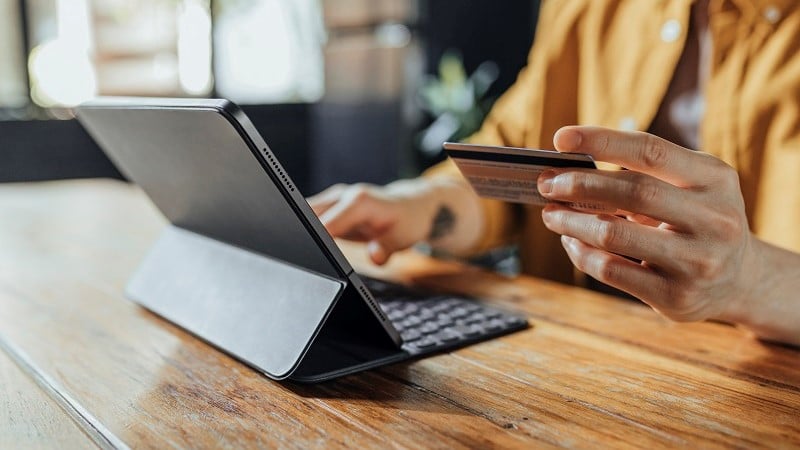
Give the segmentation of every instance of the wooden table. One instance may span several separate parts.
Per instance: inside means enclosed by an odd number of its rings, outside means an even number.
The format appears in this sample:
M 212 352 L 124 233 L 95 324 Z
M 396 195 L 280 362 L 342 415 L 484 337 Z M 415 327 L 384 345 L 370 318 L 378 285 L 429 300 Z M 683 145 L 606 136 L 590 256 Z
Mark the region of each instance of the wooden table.
M 360 246 L 344 246 L 357 266 L 370 273 L 427 286 L 494 298 L 499 305 L 527 313 L 533 328 L 450 353 L 355 375 L 321 385 L 275 383 L 122 297 L 123 284 L 165 223 L 137 188 L 113 181 L 73 181 L 0 186 L 0 387 L 0 448 L 55 447 L 281 447 L 285 448 L 482 447 L 704 447 L 800 447 L 800 350 L 758 342 L 736 328 L 716 323 L 680 324 L 668 322 L 638 303 L 531 278 L 510 279 L 457 264 L 436 261 L 409 251 L 381 270 L 367 265 Z

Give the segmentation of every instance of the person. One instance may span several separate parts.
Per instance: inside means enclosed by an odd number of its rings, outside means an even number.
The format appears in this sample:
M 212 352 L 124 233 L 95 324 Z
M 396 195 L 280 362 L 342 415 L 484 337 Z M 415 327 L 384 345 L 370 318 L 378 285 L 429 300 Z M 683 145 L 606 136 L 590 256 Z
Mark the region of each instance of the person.
M 577 282 L 573 269 L 640 299 L 662 314 L 677 321 L 716 320 L 739 324 L 765 339 L 800 345 L 800 178 L 800 6 L 790 0 L 707 0 L 641 1 L 545 0 L 541 8 L 537 35 L 526 66 L 515 83 L 497 102 L 480 130 L 468 141 L 488 145 L 554 149 L 590 154 L 604 170 L 561 169 L 545 171 L 538 179 L 539 190 L 552 202 L 544 207 L 524 206 L 477 198 L 450 161 L 435 167 L 418 178 L 380 185 L 335 185 L 308 200 L 332 235 L 366 242 L 372 261 L 382 265 L 394 252 L 424 240 L 438 250 L 465 257 L 511 242 L 519 244 L 523 273 L 566 282 Z M 590 213 L 565 206 L 572 201 L 598 203 L 611 208 L 616 213 Z

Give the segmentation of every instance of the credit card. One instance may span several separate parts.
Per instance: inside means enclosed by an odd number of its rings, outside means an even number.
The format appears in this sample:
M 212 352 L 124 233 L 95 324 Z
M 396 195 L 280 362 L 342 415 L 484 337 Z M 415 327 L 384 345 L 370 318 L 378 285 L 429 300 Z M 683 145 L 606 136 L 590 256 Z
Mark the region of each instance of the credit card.
M 455 163 L 476 193 L 482 197 L 517 203 L 543 205 L 551 201 L 540 194 L 537 184 L 538 177 L 544 171 L 551 168 L 597 168 L 592 158 L 586 154 L 565 153 L 549 150 L 491 146 L 447 142 L 442 145 L 446 153 Z M 577 202 L 567 204 L 574 208 L 597 210 L 603 208 L 598 205 Z

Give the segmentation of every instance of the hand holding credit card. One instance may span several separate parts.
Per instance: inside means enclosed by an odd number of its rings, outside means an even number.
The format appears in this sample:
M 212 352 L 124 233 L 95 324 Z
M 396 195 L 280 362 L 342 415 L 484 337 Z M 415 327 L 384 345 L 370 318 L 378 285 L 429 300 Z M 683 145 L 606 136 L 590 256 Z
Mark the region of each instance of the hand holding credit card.
M 482 197 L 517 203 L 543 205 L 551 201 L 540 195 L 536 180 L 543 171 L 553 168 L 576 168 L 597 169 L 594 161 L 589 155 L 573 153 L 562 153 L 557 151 L 469 144 L 445 142 L 443 146 L 447 154 L 455 163 L 476 193 Z M 570 203 L 571 207 L 594 210 L 603 209 L 601 205 L 582 203 Z

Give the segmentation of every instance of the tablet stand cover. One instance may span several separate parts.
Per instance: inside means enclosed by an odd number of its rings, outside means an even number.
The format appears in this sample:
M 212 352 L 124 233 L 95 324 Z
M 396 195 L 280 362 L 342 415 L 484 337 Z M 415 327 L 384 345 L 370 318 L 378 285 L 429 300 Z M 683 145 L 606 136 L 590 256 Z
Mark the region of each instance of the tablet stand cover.
M 274 259 L 173 226 L 168 226 L 129 282 L 126 294 L 133 300 L 276 379 L 284 379 L 292 374 L 311 345 L 344 289 L 345 283 Z

